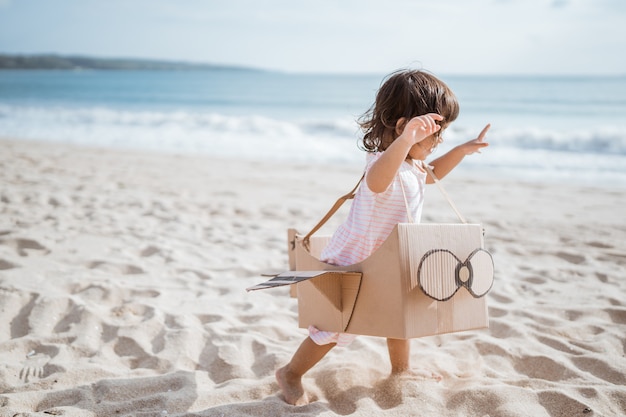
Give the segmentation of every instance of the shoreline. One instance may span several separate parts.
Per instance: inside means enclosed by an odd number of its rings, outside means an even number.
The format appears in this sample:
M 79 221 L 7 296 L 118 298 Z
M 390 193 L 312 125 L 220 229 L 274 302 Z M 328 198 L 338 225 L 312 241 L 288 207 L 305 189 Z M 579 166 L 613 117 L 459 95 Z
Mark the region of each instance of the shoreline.
M 84 144 L 61 141 L 24 138 L 4 137 L 0 136 L 0 143 L 13 144 L 29 144 L 35 146 L 47 146 L 99 152 L 109 152 L 129 155 L 184 158 L 212 160 L 221 161 L 226 164 L 239 162 L 243 163 L 277 165 L 293 167 L 301 167 L 308 166 L 312 169 L 348 170 L 360 175 L 363 165 L 359 158 L 343 161 L 327 161 L 289 160 L 285 158 L 277 158 L 273 160 L 253 158 L 247 154 L 237 158 L 231 155 L 211 155 L 204 151 L 156 149 L 145 149 L 138 146 L 128 147 Z M 446 179 L 449 183 L 451 179 L 462 182 L 466 181 L 470 182 L 482 180 L 500 183 L 518 183 L 527 186 L 559 186 L 585 190 L 600 188 L 609 192 L 613 191 L 617 192 L 626 191 L 626 184 L 618 180 L 585 180 L 584 177 L 570 178 L 540 177 L 540 173 L 521 176 L 522 168 L 511 169 L 491 168 L 480 166 L 479 156 L 468 156 L 466 161 L 462 162 Z M 438 153 L 432 157 L 436 158 L 442 154 Z M 602 159 L 602 154 L 597 157 Z
M 425 415 L 454 416 L 609 416 L 626 414 L 626 301 L 626 241 L 626 222 L 619 208 L 626 205 L 624 189 L 517 181 L 453 174 L 442 182 L 464 217 L 484 224 L 486 245 L 496 261 L 496 281 L 488 299 L 491 329 L 416 339 L 412 342 L 413 367 L 432 369 L 445 377 L 442 383 L 391 380 L 385 342 L 380 338 L 360 336 L 349 348 L 335 350 L 304 378 L 305 388 L 316 401 L 304 407 L 290 407 L 281 400 L 273 372 L 287 362 L 307 332 L 297 327 L 297 305 L 284 288 L 246 293 L 245 288 L 262 281 L 261 272 L 287 269 L 286 229 L 292 226 L 305 233 L 359 178 L 361 166 L 247 161 L 187 155 L 94 148 L 56 143 L 0 139 L 2 174 L 0 240 L 0 325 L 0 411 L 7 414 L 45 412 L 71 416 L 130 415 L 210 416 L 223 414 L 251 416 L 300 415 L 407 416 L 419 409 Z M 455 216 L 435 186 L 428 189 L 422 222 L 455 222 Z M 341 219 L 341 210 L 324 230 L 331 230 Z

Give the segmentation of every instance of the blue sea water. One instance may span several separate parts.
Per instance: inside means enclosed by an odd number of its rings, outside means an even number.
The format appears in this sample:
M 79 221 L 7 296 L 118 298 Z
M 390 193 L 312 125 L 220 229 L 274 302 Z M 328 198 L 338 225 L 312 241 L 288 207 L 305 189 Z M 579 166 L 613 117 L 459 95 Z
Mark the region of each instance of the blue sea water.
M 97 146 L 208 154 L 213 156 L 284 161 L 363 164 L 364 156 L 357 146 L 359 134 L 356 119 L 369 108 L 385 75 L 321 75 L 239 70 L 185 71 L 31 71 L 0 71 L 0 137 L 54 141 Z M 457 93 L 461 106 L 461 116 L 444 134 L 445 141 L 434 156 L 440 155 L 451 147 L 475 137 L 486 123 L 493 124 L 487 138 L 491 146 L 481 154 L 467 158 L 459 169 L 464 172 L 477 172 L 523 180 L 562 181 L 583 184 L 626 186 L 626 77 L 595 77 L 465 76 L 439 75 Z

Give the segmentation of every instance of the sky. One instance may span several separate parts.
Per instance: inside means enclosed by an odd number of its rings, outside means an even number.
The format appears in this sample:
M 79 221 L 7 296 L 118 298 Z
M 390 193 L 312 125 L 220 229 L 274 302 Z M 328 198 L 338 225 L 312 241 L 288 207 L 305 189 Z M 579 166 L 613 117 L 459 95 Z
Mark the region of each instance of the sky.
M 402 67 L 417 67 L 444 74 L 619 74 L 626 75 L 626 0 L 330 0 L 303 1 L 291 0 L 183 0 L 0 0 L 0 53 L 23 54 L 49 53 L 121 58 L 144 58 L 247 66 L 291 72 L 354 73 L 386 73 Z

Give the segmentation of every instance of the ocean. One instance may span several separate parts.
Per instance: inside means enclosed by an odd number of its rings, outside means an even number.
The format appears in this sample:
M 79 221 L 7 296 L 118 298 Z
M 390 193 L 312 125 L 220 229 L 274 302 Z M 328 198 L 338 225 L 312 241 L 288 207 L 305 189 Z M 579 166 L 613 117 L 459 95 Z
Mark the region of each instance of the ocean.
M 363 164 L 364 154 L 358 147 L 359 130 L 356 121 L 370 106 L 385 74 L 363 75 L 298 74 L 233 69 L 196 71 L 0 71 L 0 137 L 177 153 L 200 153 L 218 157 L 268 160 L 277 162 Z M 626 76 L 467 76 L 438 74 L 457 94 L 461 107 L 461 116 L 444 134 L 444 142 L 432 157 L 437 157 L 456 145 L 475 137 L 486 123 L 493 124 L 487 138 L 491 146 L 480 154 L 467 157 L 455 175 L 476 173 L 519 180 L 562 182 L 585 185 L 626 187 Z

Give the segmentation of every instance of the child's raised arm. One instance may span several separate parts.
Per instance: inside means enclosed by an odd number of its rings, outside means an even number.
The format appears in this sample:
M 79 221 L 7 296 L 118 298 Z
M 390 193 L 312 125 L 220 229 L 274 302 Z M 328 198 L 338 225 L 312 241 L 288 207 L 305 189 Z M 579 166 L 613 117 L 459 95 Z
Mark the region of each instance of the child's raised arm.
M 442 156 L 429 163 L 429 164 L 433 166 L 433 171 L 438 178 L 442 178 L 454 169 L 463 159 L 467 155 L 475 153 L 480 153 L 481 149 L 490 145 L 484 141 L 485 136 L 491 125 L 487 124 L 476 138 L 454 148 Z M 429 176 L 427 179 L 427 183 L 434 183 L 433 179 Z
M 440 126 L 435 122 L 443 120 L 443 117 L 435 113 L 431 113 L 421 116 L 415 117 L 408 121 L 404 118 L 399 119 L 396 124 L 396 133 L 401 133 L 384 152 L 382 156 L 370 167 L 366 177 L 366 183 L 370 190 L 375 193 L 380 193 L 385 191 L 390 185 L 397 173 L 402 163 L 406 158 L 411 147 L 440 130 Z

